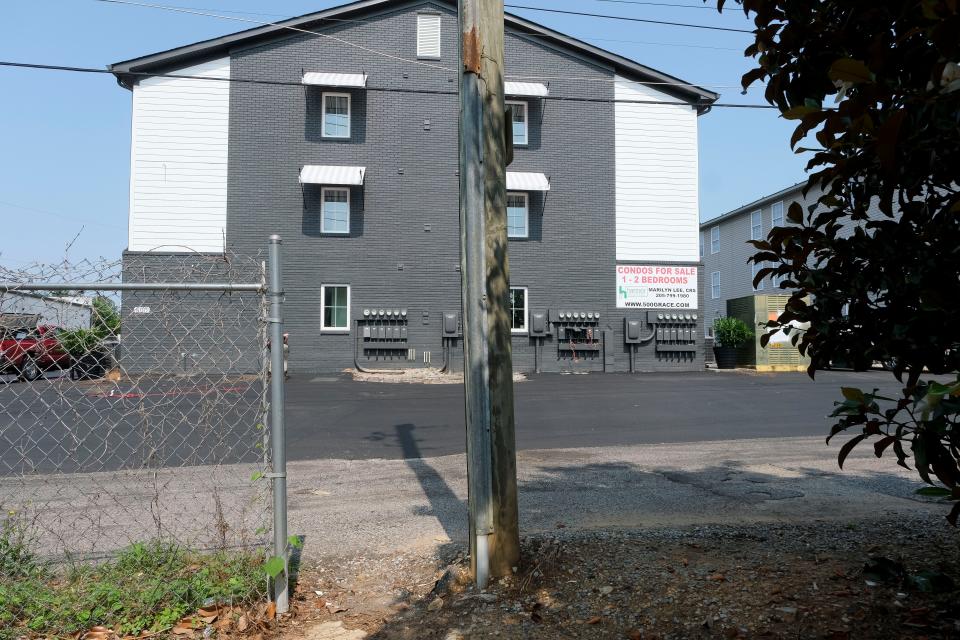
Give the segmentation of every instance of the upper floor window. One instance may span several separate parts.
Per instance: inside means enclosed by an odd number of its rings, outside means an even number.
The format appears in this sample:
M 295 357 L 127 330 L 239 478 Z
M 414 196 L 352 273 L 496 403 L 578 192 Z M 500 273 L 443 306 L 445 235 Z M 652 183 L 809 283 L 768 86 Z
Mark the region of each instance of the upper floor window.
M 701 259 L 703 258 L 704 254 L 704 234 L 701 232 L 699 235 L 699 250 Z
M 350 121 L 351 101 L 350 94 L 325 92 L 323 96 L 323 110 L 322 137 L 329 138 L 349 138 L 351 130 Z
M 322 206 L 321 233 L 342 234 L 348 234 L 350 230 L 350 205 L 349 190 L 345 188 L 322 188 Z
M 322 302 L 321 319 L 321 332 L 349 332 L 350 285 L 328 285 L 321 285 L 321 298 Z
M 508 238 L 527 238 L 529 234 L 529 218 L 528 195 L 525 193 L 507 193 L 507 211 L 508 233 Z
M 511 331 L 514 333 L 526 333 L 527 329 L 527 313 L 528 305 L 527 288 L 519 287 L 511 287 L 510 293 Z
M 751 240 L 761 240 L 763 228 L 762 221 L 762 210 L 757 210 L 751 214 Z
M 721 293 L 720 284 L 720 271 L 716 271 L 711 273 L 711 299 L 715 300 L 720 298 Z
M 773 204 L 771 207 L 772 227 L 779 227 L 783 226 L 784 220 L 784 203 L 781 201 Z
M 528 144 L 528 107 L 526 102 L 518 101 L 506 101 L 506 104 L 511 108 L 512 114 L 512 120 L 513 144 L 522 146 Z
M 421 58 L 441 58 L 441 16 L 434 14 L 419 14 L 417 17 L 417 56 Z
M 716 254 L 720 252 L 720 230 L 719 226 L 715 226 L 711 228 L 711 254 Z

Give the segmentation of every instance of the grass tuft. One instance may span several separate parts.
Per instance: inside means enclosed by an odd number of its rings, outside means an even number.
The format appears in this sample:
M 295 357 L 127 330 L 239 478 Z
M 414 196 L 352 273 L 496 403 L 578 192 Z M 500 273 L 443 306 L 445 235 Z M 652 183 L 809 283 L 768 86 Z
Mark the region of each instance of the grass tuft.
M 13 640 L 26 634 L 41 636 L 71 635 L 101 625 L 112 629 L 122 636 L 166 630 L 202 606 L 213 604 L 243 606 L 261 600 L 266 592 L 262 555 L 251 552 L 192 553 L 172 544 L 161 542 L 136 544 L 123 551 L 112 561 L 96 565 L 83 565 L 56 572 L 44 568 L 30 552 L 24 538 L 8 522 L 0 531 L 0 640 Z

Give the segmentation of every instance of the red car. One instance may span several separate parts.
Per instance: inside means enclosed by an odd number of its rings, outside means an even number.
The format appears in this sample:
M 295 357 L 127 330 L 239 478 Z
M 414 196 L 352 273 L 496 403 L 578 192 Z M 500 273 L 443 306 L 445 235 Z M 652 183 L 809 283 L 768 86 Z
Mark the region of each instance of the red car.
M 44 371 L 52 369 L 68 369 L 72 363 L 71 357 L 63 348 L 58 337 L 59 328 L 42 325 L 34 328 L 23 328 L 5 331 L 0 337 L 0 374 L 15 374 L 23 380 L 31 381 L 40 377 Z

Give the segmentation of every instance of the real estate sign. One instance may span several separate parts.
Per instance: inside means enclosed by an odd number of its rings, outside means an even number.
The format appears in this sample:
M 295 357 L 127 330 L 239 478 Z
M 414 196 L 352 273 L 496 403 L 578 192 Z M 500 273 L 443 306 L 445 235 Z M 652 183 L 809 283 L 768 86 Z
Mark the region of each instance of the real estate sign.
M 617 308 L 696 309 L 698 305 L 698 280 L 697 267 L 689 266 L 645 265 L 616 265 L 617 289 Z

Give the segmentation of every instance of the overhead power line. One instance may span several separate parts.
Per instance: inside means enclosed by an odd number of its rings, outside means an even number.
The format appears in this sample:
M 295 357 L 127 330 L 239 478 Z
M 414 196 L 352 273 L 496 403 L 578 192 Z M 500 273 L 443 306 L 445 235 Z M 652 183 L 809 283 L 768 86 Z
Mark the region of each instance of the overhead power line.
M 440 65 L 410 59 L 369 48 L 344 39 L 315 31 L 278 23 L 255 20 L 224 15 L 204 10 L 180 6 L 162 5 L 131 0 L 94 0 L 99 2 L 133 6 L 163 10 L 243 22 L 266 26 L 273 26 L 330 39 L 382 56 L 399 61 L 416 64 L 457 74 L 457 70 Z M 652 82 L 629 80 L 623 80 L 626 82 L 654 86 L 700 87 L 700 85 L 680 82 Z M 712 85 L 716 88 L 731 88 L 740 89 L 740 85 L 722 85 Z M 525 77 L 521 76 L 508 75 L 507 77 L 516 78 Z
M 705 4 L 683 4 L 659 2 L 653 2 L 637 0 L 594 0 L 598 2 L 604 2 L 634 5 L 657 6 L 676 8 L 697 9 L 712 9 L 715 8 Z
M 603 42 L 611 42 L 655 46 L 665 46 L 743 52 L 743 47 L 723 47 L 689 43 L 652 41 L 610 38 L 588 35 L 578 35 L 576 39 Z M 190 10 L 200 12 L 219 12 L 229 14 L 258 15 L 287 19 L 295 17 L 288 14 L 278 14 L 217 9 L 206 7 L 175 5 L 167 5 L 173 8 Z M 322 19 L 324 21 L 361 24 L 371 24 L 373 20 L 338 18 L 327 17 Z M 553 40 L 551 36 L 523 32 L 518 34 L 522 37 L 547 40 Z M 663 3 L 641 3 L 646 4 L 695 8 L 713 8 L 705 5 L 667 5 Z M 594 0 L 605 2 L 628 2 L 628 0 Z
M 298 87 L 302 88 L 306 87 L 302 82 L 229 77 L 229 78 L 170 73 L 134 72 L 124 72 L 124 74 L 136 77 L 152 77 L 212 81 L 245 84 Z M 561 102 L 610 103 L 645 104 L 667 106 L 691 106 L 692 102 L 596 98 L 573 96 L 555 96 L 551 95 L 538 99 Z M 6 67 L 39 70 L 71 72 L 89 74 L 114 75 L 108 69 L 5 61 L 0 61 L 0 67 Z M 443 90 L 379 87 L 369 86 L 363 90 L 370 92 L 439 95 L 457 95 L 457 91 Z M 703 104 L 712 108 L 760 109 L 777 109 L 775 105 L 724 103 Z
M 131 0 L 94 0 L 98 2 L 157 9 L 193 15 L 198 15 L 236 21 L 264 26 L 271 26 L 325 38 L 383 57 L 429 68 L 451 72 L 456 72 L 456 70 L 440 65 L 413 59 L 405 58 L 374 49 L 331 35 L 279 23 L 255 20 L 236 16 L 231 16 L 184 8 L 140 2 L 135 2 Z
M 504 4 L 505 7 L 513 9 L 520 9 L 544 12 L 608 19 L 653 24 L 730 32 L 753 34 L 752 30 L 718 26 L 664 21 L 633 17 L 602 14 L 536 7 L 522 5 Z M 100 0 L 103 1 L 119 1 L 117 0 Z

